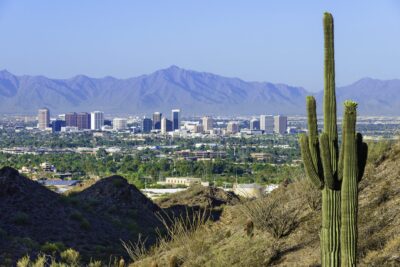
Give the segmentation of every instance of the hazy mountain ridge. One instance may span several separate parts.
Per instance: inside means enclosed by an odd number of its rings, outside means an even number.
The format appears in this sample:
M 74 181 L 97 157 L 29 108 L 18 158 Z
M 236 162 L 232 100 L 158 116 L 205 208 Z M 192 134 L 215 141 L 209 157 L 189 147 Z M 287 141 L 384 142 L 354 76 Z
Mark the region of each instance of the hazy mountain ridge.
M 35 114 L 39 107 L 48 106 L 54 114 L 72 111 L 82 111 L 101 110 L 107 113 L 120 114 L 149 114 L 155 111 L 169 112 L 173 108 L 181 108 L 189 115 L 215 114 L 226 115 L 242 115 L 268 113 L 275 114 L 303 114 L 305 110 L 305 96 L 311 93 L 300 87 L 264 82 L 249 82 L 236 78 L 229 78 L 209 73 L 187 70 L 174 66 L 150 74 L 126 79 L 119 79 L 107 76 L 103 78 L 91 78 L 81 74 L 68 79 L 50 79 L 43 76 L 17 76 L 7 71 L 0 71 L 0 113 Z M 361 115 L 400 115 L 400 98 L 398 93 L 400 89 L 400 80 L 390 80 L 386 81 L 364 78 L 350 85 L 336 89 L 339 103 L 347 99 L 353 99 L 359 102 Z M 317 93 L 317 99 L 322 100 L 322 93 Z M 337 109 L 342 110 L 340 104 Z

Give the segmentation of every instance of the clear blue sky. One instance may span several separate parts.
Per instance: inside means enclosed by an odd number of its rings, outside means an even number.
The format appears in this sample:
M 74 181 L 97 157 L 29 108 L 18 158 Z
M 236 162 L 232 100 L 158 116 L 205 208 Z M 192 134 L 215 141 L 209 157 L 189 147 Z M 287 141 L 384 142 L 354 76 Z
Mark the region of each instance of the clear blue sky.
M 233 76 L 248 80 L 279 82 L 302 86 L 313 91 L 323 89 L 322 63 L 323 51 L 322 16 L 324 11 L 331 11 L 335 17 L 337 85 L 345 85 L 367 76 L 382 79 L 400 78 L 400 0 L 338 0 L 332 1 L 310 0 L 295 1 L 291 0 L 248 0 L 244 1 L 222 0 L 135 0 L 128 1 L 76 0 L 61 1 L 47 0 L 24 1 L 0 0 L 0 69 L 6 69 L 16 74 L 45 75 L 54 78 L 67 78 L 81 73 L 94 77 L 112 76 L 124 78 L 148 73 L 173 65 L 195 70 L 211 72 L 226 76 Z

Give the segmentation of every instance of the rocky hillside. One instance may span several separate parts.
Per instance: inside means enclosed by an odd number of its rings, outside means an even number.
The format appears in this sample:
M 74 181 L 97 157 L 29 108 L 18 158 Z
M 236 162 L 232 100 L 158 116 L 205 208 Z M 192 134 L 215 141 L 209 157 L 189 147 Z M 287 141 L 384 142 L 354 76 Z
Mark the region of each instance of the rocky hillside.
M 180 266 L 320 266 L 319 233 L 320 223 L 320 192 L 312 187 L 305 178 L 282 186 L 264 198 L 225 208 L 219 221 L 206 223 L 195 227 L 194 231 L 185 233 L 177 232 L 172 240 L 160 245 L 140 261 L 133 264 L 133 266 L 149 266 L 156 263 L 160 266 L 166 266 L 172 260 L 177 261 Z M 372 151 L 364 178 L 360 184 L 359 225 L 358 254 L 359 266 L 400 266 L 400 142 L 386 151 L 379 150 L 378 154 Z
M 221 189 L 213 187 L 206 187 L 199 185 L 194 185 L 186 190 L 161 198 L 157 199 L 156 202 L 161 208 L 170 208 L 174 206 L 198 207 L 207 208 L 213 208 L 218 207 L 224 205 L 234 205 L 240 203 L 240 198 L 233 193 L 225 191 Z
M 148 236 L 149 245 L 155 242 L 156 229 L 162 227 L 155 214 L 160 209 L 133 186 L 128 184 L 122 177 L 116 176 L 103 179 L 85 190 L 66 196 L 54 193 L 41 185 L 22 176 L 15 170 L 11 168 L 2 168 L 0 172 L 0 265 L 9 266 L 19 258 L 26 254 L 35 255 L 40 251 L 49 253 L 67 248 L 72 248 L 80 252 L 84 260 L 95 259 L 102 259 L 108 261 L 110 256 L 122 255 L 126 256 L 120 240 L 128 241 L 129 240 L 136 241 L 139 233 Z

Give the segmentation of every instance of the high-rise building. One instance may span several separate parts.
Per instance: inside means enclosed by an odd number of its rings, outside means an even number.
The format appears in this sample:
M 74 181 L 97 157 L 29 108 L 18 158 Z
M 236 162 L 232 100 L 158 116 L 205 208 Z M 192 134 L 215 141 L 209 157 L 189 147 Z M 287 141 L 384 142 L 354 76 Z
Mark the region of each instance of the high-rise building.
M 250 130 L 260 130 L 260 121 L 257 119 L 254 119 L 250 120 Z
M 210 116 L 206 116 L 202 118 L 202 120 L 203 130 L 207 132 L 211 131 L 213 128 L 213 118 Z
M 193 133 L 203 133 L 204 129 L 203 130 L 203 125 L 197 124 L 199 125 L 194 125 L 193 129 Z
M 287 118 L 286 116 L 278 115 L 274 117 L 274 132 L 280 134 L 285 134 L 287 130 Z
M 91 112 L 91 118 L 90 122 L 91 126 L 90 129 L 93 130 L 101 130 L 102 126 L 104 126 L 104 113 L 100 111 L 95 111 Z
M 173 130 L 177 130 L 180 129 L 180 111 L 181 113 L 180 109 L 174 109 L 173 108 L 172 113 L 171 119 L 172 117 Z
M 260 130 L 262 130 L 267 134 L 273 134 L 274 132 L 274 117 L 271 115 L 261 115 L 260 118 Z
M 46 128 L 48 128 L 50 124 L 50 113 L 49 109 L 45 108 L 40 108 L 38 112 L 38 128 L 41 130 L 46 130 Z
M 173 123 L 172 121 L 167 119 L 168 118 L 163 117 L 161 120 L 161 133 L 164 134 L 173 130 Z
M 58 132 L 60 132 L 62 127 L 65 127 L 66 125 L 65 121 L 63 120 L 57 119 L 52 122 L 52 131 L 53 133 Z
M 227 127 L 227 133 L 234 134 L 239 132 L 239 126 L 237 122 L 231 121 L 232 122 L 228 122 Z
M 117 131 L 124 130 L 128 129 L 127 128 L 127 119 L 123 118 L 114 118 L 113 121 L 113 129 Z
M 65 114 L 65 119 L 67 128 L 68 127 L 77 127 L 77 113 L 73 112 L 74 113 L 69 113 Z
M 154 112 L 153 115 L 153 129 L 159 130 L 161 129 L 161 125 L 162 113 L 158 112 Z
M 144 118 L 142 122 L 142 132 L 147 133 L 151 132 L 153 124 L 152 120 L 149 118 Z
M 91 118 L 89 113 L 86 112 L 82 112 L 77 114 L 77 126 L 79 130 L 88 129 L 90 129 L 91 122 Z

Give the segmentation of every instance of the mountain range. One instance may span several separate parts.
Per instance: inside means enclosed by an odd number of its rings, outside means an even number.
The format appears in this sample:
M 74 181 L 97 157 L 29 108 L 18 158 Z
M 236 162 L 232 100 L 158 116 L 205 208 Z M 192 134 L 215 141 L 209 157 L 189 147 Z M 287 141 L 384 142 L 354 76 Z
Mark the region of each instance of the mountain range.
M 109 114 L 135 114 L 139 115 L 150 114 L 155 111 L 168 112 L 174 108 L 181 108 L 185 115 L 209 115 L 214 114 L 225 115 L 283 114 L 292 115 L 305 113 L 305 97 L 312 94 L 316 96 L 318 103 L 322 103 L 322 92 L 312 93 L 301 87 L 265 82 L 252 82 L 244 81 L 238 78 L 230 78 L 208 73 L 183 69 L 176 66 L 172 66 L 147 75 L 124 79 L 119 79 L 109 76 L 102 78 L 93 78 L 82 75 L 67 79 L 51 79 L 43 76 L 15 75 L 5 70 L 0 71 L 0 113 L 7 114 L 36 114 L 38 108 L 46 106 L 54 113 L 101 110 Z M 400 80 L 380 80 L 369 78 L 364 78 L 350 85 L 337 88 L 338 103 L 338 111 L 341 111 L 340 103 L 347 99 L 352 99 L 359 102 L 359 115 L 400 115 Z

